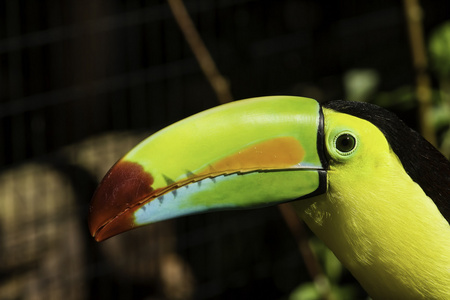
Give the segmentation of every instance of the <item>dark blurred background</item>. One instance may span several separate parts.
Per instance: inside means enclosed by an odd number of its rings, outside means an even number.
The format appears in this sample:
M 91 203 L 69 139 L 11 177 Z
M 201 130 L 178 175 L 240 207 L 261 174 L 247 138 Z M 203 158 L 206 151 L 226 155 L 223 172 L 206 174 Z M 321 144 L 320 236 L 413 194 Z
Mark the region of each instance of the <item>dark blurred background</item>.
M 90 237 L 86 223 L 89 200 L 98 182 L 113 163 L 147 135 L 174 121 L 219 104 L 216 95 L 206 79 L 165 1 L 105 1 L 8 0 L 0 3 L 0 299 L 299 299 L 295 291 L 303 282 L 311 282 L 295 242 L 277 208 L 194 216 L 155 224 L 98 244 Z M 235 99 L 267 95 L 285 94 L 311 97 L 321 101 L 340 99 L 361 100 L 384 104 L 398 114 L 411 126 L 419 130 L 417 102 L 414 95 L 415 74 L 408 34 L 404 3 L 397 1 L 199 0 L 186 0 L 185 4 L 205 44 L 222 74 L 228 81 Z M 450 3 L 446 0 L 421 2 L 425 44 L 437 28 L 450 18 Z M 342 299 L 366 297 L 349 274 L 341 270 L 331 280 L 335 285 L 352 289 L 351 293 L 342 292 Z M 438 89 L 444 78 L 430 71 L 432 89 Z M 438 133 L 438 146 L 444 146 L 446 125 Z M 450 118 L 446 110 L 443 119 Z

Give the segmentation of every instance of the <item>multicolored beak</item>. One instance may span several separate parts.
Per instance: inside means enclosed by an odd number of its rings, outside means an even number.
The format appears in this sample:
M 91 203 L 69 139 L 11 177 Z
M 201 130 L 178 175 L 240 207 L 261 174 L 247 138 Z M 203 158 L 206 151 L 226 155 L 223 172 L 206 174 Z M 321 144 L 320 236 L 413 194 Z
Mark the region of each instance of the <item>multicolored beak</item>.
M 207 110 L 176 123 L 147 138 L 116 163 L 105 176 L 94 195 L 90 207 L 89 225 L 91 233 L 98 242 L 120 233 L 143 225 L 180 216 L 209 211 L 250 208 L 273 205 L 326 192 L 326 174 L 323 153 L 323 117 L 319 103 L 313 99 L 283 96 L 273 96 L 238 101 Z

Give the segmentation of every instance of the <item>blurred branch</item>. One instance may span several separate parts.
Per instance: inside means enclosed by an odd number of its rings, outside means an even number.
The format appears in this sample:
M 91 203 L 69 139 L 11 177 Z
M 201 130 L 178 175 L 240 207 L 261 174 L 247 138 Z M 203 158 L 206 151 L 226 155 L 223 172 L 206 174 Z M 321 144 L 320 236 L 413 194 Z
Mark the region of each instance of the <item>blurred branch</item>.
M 192 20 L 189 15 L 185 6 L 182 0 L 167 0 L 171 9 L 175 19 L 184 35 L 185 38 L 196 58 L 203 72 L 210 83 L 216 94 L 220 103 L 223 104 L 233 100 L 228 81 L 220 74 L 213 59 L 200 36 Z
M 182 0 L 167 0 L 170 6 L 173 14 L 188 43 L 205 75 L 216 93 L 220 103 L 232 102 L 233 98 L 227 80 L 220 74 L 210 54 L 202 40 L 191 19 Z M 290 204 L 280 204 L 278 207 L 286 223 L 297 243 L 300 252 L 302 256 L 310 276 L 314 281 L 324 300 L 332 300 L 330 293 L 330 285 L 328 279 L 323 273 L 319 263 L 310 246 L 307 235 L 301 222 Z
M 436 146 L 436 136 L 431 124 L 428 120 L 429 113 L 432 107 L 432 94 L 430 81 L 430 77 L 427 72 L 428 65 L 422 25 L 422 10 L 418 0 L 403 0 L 410 43 L 413 59 L 413 64 L 416 75 L 416 95 L 419 102 L 420 124 L 422 135 L 432 144 Z
M 292 205 L 288 203 L 277 205 L 287 225 L 297 244 L 299 250 L 302 256 L 309 275 L 313 281 L 321 295 L 321 299 L 326 300 L 334 300 L 330 289 L 331 285 L 328 279 L 324 274 L 318 261 L 310 246 L 307 233 L 302 222 L 296 214 Z

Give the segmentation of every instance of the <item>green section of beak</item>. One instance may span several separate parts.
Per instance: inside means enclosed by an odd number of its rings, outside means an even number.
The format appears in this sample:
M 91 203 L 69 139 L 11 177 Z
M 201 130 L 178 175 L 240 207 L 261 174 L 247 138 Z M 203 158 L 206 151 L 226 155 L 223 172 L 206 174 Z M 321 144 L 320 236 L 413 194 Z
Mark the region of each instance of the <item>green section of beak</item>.
M 92 234 L 100 240 L 134 227 L 179 216 L 213 210 L 232 209 L 272 205 L 323 192 L 325 187 L 322 143 L 323 119 L 320 106 L 315 100 L 297 97 L 273 96 L 239 101 L 217 107 L 190 117 L 172 125 L 149 137 L 132 150 L 111 169 L 100 185 L 91 203 L 90 225 Z
M 157 189 L 167 185 L 167 177 L 176 182 L 190 177 L 188 171 L 194 174 L 200 172 L 212 164 L 253 145 L 272 139 L 280 137 L 291 137 L 298 141 L 306 155 L 299 163 L 314 168 L 321 168 L 320 158 L 317 152 L 317 133 L 319 125 L 319 118 L 320 105 L 314 100 L 305 98 L 281 96 L 277 97 L 264 97 L 239 101 L 216 107 L 183 120 L 164 129 L 145 140 L 126 155 L 124 160 L 140 164 L 146 172 L 152 174 L 154 181 L 153 188 Z M 264 165 L 252 167 L 264 169 Z

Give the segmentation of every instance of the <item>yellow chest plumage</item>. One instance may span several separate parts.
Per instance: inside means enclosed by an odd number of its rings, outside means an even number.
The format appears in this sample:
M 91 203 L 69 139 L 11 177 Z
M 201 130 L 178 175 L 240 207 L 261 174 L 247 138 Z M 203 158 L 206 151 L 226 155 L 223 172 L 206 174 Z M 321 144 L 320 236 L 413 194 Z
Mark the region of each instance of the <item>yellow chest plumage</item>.
M 407 186 L 403 185 L 404 190 L 400 189 L 398 195 L 392 195 L 388 192 L 397 188 L 379 188 L 384 197 L 380 198 L 372 193 L 373 189 L 368 187 L 365 193 L 357 193 L 356 189 L 344 194 L 333 189 L 326 195 L 302 202 L 296 202 L 297 207 L 301 212 L 301 216 L 315 233 L 320 237 L 359 281 L 365 290 L 375 299 L 450 299 L 450 227 L 431 200 L 424 195 L 419 186 L 412 181 Z M 377 184 L 388 187 L 402 182 L 397 178 L 395 182 L 389 181 Z

